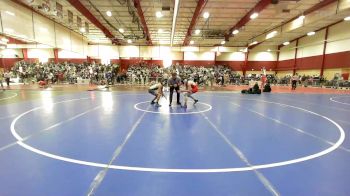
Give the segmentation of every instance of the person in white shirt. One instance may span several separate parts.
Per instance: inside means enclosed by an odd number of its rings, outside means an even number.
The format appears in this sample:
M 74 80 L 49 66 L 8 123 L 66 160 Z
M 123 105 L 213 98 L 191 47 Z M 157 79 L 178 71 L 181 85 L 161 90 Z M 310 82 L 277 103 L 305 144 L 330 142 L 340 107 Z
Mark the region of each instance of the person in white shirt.
M 6 71 L 4 74 L 4 77 L 7 84 L 7 87 L 11 86 L 10 85 L 10 80 L 11 76 L 10 72 Z
M 295 75 L 293 75 L 291 79 L 292 81 L 292 90 L 296 90 L 298 79 L 299 81 L 299 77 L 296 73 Z
M 160 107 L 162 106 L 158 103 L 160 98 L 161 98 L 162 95 L 163 97 L 163 84 L 160 82 L 157 83 L 150 86 L 148 92 L 153 95 L 155 96 L 153 100 L 151 102 L 152 106 L 153 104 L 157 104 L 154 106 L 158 107 Z

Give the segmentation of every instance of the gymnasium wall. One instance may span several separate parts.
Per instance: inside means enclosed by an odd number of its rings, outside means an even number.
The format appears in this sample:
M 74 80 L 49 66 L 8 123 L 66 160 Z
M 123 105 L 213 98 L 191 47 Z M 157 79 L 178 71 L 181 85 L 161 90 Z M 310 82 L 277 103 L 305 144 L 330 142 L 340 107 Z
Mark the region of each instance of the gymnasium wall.
M 326 29 L 318 31 L 314 36 L 305 36 L 299 39 L 297 50 L 297 58 L 294 62 L 294 58 L 296 47 L 296 40 L 287 46 L 283 46 L 280 51 L 280 55 L 276 70 L 279 72 L 285 70 L 292 70 L 295 68 L 297 73 L 311 75 L 319 75 L 321 71 L 323 60 L 323 53 L 326 34 Z M 328 30 L 328 35 L 324 60 L 324 76 L 329 79 L 333 77 L 335 73 L 347 73 L 350 66 L 350 30 L 350 22 L 346 21 L 342 21 L 337 24 L 330 26 Z
M 19 60 L 23 59 L 23 54 L 21 49 L 5 49 L 1 50 L 0 48 L 0 67 L 5 68 L 3 69 L 8 69 L 12 66 Z
M 45 45 L 49 48 L 57 48 L 66 50 L 81 54 L 86 56 L 87 52 L 87 41 L 86 37 L 71 30 L 53 21 L 26 8 L 22 7 L 17 4 L 10 1 L 0 1 L 1 13 L 1 17 L 3 28 L 4 33 L 15 37 L 22 38 L 29 41 L 34 41 L 43 45 Z
M 297 73 L 311 75 L 319 75 L 323 62 L 323 54 L 326 31 L 325 29 L 319 31 L 313 36 L 304 36 L 298 40 L 298 46 L 296 46 L 296 41 L 291 42 L 288 46 L 284 46 L 280 48 L 279 61 L 277 61 L 277 46 L 258 45 L 249 51 L 247 61 L 245 61 L 246 53 L 240 51 L 243 47 L 200 47 L 194 46 L 188 47 L 140 46 L 88 45 L 87 38 L 47 18 L 36 13 L 29 9 L 19 6 L 11 1 L 0 1 L 1 15 L 0 32 L 12 37 L 23 38 L 27 40 L 36 42 L 41 44 L 28 44 L 16 43 L 8 45 L 8 49 L 0 50 L 0 66 L 5 67 L 9 67 L 19 60 L 24 60 L 32 62 L 42 62 L 51 61 L 66 62 L 64 61 L 79 63 L 85 62 L 108 63 L 118 63 L 125 69 L 132 64 L 142 62 L 167 66 L 172 63 L 187 64 L 198 66 L 225 65 L 230 66 L 233 70 L 246 72 L 247 74 L 260 72 L 263 67 L 270 73 L 278 72 L 278 74 L 293 73 L 294 68 Z M 324 76 L 330 77 L 337 73 L 347 73 L 350 67 L 350 22 L 344 21 L 329 27 L 328 34 L 326 53 L 324 60 Z M 293 23 L 284 27 L 292 31 L 299 26 Z M 312 17 L 307 17 L 306 23 L 312 22 Z M 295 58 L 295 49 L 298 48 L 296 61 Z M 339 6 L 345 9 L 343 4 Z

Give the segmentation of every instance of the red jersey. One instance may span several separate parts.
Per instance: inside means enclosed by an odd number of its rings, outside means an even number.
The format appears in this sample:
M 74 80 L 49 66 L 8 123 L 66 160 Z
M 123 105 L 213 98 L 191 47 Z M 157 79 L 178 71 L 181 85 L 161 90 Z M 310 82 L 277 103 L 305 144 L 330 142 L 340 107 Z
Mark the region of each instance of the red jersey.
M 194 93 L 198 92 L 198 87 L 196 83 L 191 81 L 189 81 L 189 82 L 191 89 L 192 93 Z

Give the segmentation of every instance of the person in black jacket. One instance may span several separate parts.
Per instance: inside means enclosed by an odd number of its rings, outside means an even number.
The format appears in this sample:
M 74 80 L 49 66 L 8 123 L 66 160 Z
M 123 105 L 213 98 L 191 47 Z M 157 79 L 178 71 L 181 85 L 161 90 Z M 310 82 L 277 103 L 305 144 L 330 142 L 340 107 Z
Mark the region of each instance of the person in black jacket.
M 271 87 L 269 82 L 267 82 L 264 87 L 263 92 L 271 92 Z
M 261 89 L 260 89 L 258 84 L 257 81 L 253 87 L 248 89 L 249 90 L 242 90 L 241 93 L 246 94 L 261 94 Z

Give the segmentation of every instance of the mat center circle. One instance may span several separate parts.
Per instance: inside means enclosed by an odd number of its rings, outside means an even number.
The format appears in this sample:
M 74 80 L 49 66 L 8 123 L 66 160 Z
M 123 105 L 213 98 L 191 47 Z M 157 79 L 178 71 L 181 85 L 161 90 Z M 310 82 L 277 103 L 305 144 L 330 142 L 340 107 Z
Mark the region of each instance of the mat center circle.
M 194 103 L 189 101 L 187 105 L 187 107 L 184 107 L 175 103 L 173 103 L 170 107 L 168 102 L 164 101 L 160 101 L 159 104 L 162 106 L 158 107 L 155 105 L 151 105 L 150 101 L 147 101 L 143 102 L 135 103 L 134 108 L 137 110 L 144 112 L 160 114 L 179 115 L 194 114 L 206 112 L 211 110 L 212 106 L 206 103 L 201 102 L 197 102 L 195 105 Z

